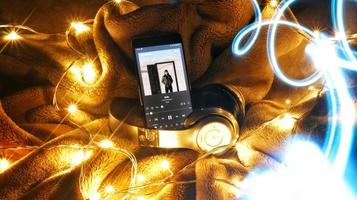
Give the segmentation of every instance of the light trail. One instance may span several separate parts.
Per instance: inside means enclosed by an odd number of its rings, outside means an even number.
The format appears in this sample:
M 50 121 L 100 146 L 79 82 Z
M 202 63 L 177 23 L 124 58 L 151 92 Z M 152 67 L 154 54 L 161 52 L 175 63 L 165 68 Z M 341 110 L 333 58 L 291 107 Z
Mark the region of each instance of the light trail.
M 328 101 L 328 109 L 331 114 L 326 134 L 326 138 L 323 150 L 325 158 L 331 165 L 332 171 L 329 172 L 337 175 L 342 178 L 345 172 L 351 151 L 353 138 L 353 128 L 355 119 L 354 106 L 353 100 L 349 92 L 346 79 L 343 74 L 343 69 L 345 69 L 357 71 L 356 52 L 352 50 L 348 43 L 346 33 L 344 23 L 344 0 L 332 0 L 332 19 L 334 23 L 334 30 L 337 34 L 336 38 L 328 37 L 323 34 L 317 34 L 312 30 L 304 26 L 297 23 L 281 19 L 285 12 L 296 0 L 283 0 L 277 7 L 272 19 L 263 21 L 256 20 L 255 23 L 248 25 L 239 32 L 234 39 L 232 46 L 233 53 L 238 56 L 242 56 L 250 50 L 257 38 L 251 36 L 246 45 L 241 45 L 249 34 L 256 33 L 264 26 L 268 26 L 267 45 L 267 55 L 273 71 L 277 78 L 289 85 L 295 87 L 306 87 L 321 79 L 330 90 L 326 93 Z M 309 42 L 305 49 L 306 54 L 309 56 L 316 69 L 314 73 L 304 79 L 298 80 L 288 77 L 281 69 L 278 63 L 276 54 L 275 53 L 276 35 L 277 30 L 281 25 L 290 27 L 307 36 Z M 344 52 L 344 57 L 338 52 Z M 255 16 L 262 16 L 256 13 Z

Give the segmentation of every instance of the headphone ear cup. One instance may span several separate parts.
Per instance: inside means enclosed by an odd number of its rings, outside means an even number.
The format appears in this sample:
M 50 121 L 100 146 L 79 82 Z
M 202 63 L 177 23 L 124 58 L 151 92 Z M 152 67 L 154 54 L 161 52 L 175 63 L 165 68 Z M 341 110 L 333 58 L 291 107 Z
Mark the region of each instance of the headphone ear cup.
M 245 114 L 245 104 L 244 99 L 242 95 L 239 91 L 233 90 L 223 85 L 219 84 L 211 84 L 201 88 L 193 90 L 192 95 L 193 106 L 194 110 L 198 110 L 204 108 L 220 108 L 225 110 L 231 113 L 235 117 L 238 122 L 242 122 Z
M 217 147 L 233 145 L 235 144 L 239 136 L 238 131 L 239 131 L 237 126 L 233 126 L 232 122 L 225 117 L 216 115 L 216 116 L 207 117 L 200 122 L 198 132 L 197 130 L 197 135 L 196 139 L 197 145 L 201 150 L 205 151 L 209 151 Z
M 220 108 L 207 108 L 205 109 L 200 109 L 196 111 L 185 120 L 185 125 L 195 131 L 196 137 L 196 145 L 200 151 L 206 152 L 211 150 L 217 147 L 230 145 L 234 145 L 238 139 L 239 133 L 239 126 L 236 119 L 232 114 L 227 111 Z

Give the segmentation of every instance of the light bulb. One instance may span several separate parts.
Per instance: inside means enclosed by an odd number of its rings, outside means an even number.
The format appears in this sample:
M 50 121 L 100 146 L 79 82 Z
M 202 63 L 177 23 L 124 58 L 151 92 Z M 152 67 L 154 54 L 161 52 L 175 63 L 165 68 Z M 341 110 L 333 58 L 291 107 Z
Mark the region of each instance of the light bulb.
M 295 120 L 291 114 L 287 113 L 285 114 L 281 117 L 278 120 L 278 126 L 281 128 L 288 129 L 293 128 L 294 124 L 295 124 Z
M 165 169 L 169 169 L 170 168 L 170 164 L 169 161 L 165 160 L 164 159 L 161 163 L 161 167 Z
M 145 182 L 146 179 L 145 176 L 144 176 L 140 174 L 141 175 L 137 175 L 137 181 L 140 182 Z
M 309 86 L 308 89 L 309 90 L 311 91 L 315 89 L 315 87 L 313 86 Z
M 5 158 L 1 158 L 0 161 L 0 173 L 1 173 L 7 170 L 10 166 L 10 162 Z
M 275 8 L 276 7 L 277 7 L 279 3 L 278 0 L 271 0 L 269 3 L 270 6 Z
M 289 105 L 290 103 L 291 105 L 291 100 L 290 99 L 286 99 L 285 102 L 285 103 Z
M 313 32 L 315 36 L 319 36 L 320 32 L 319 30 L 314 30 Z
M 69 105 L 67 109 L 69 113 L 74 113 L 78 111 L 78 107 L 74 104 L 70 104 L 72 105 Z
M 139 200 L 145 200 L 147 199 L 143 196 L 140 196 L 136 199 Z
M 99 144 L 100 147 L 105 148 L 109 148 L 114 147 L 114 143 L 110 140 L 108 139 L 104 139 L 106 140 L 102 140 Z
M 87 63 L 82 66 L 82 75 L 84 82 L 88 84 L 92 84 L 96 81 L 97 75 L 97 74 L 94 67 L 92 63 Z
M 88 159 L 92 154 L 92 152 L 91 151 L 87 151 L 79 150 L 79 151 L 74 153 L 71 160 L 71 164 L 74 168 L 74 166 L 78 166 L 80 164 L 84 161 Z
M 100 200 L 101 198 L 101 196 L 99 192 L 92 192 L 94 193 L 90 194 L 89 200 Z
M 4 35 L 4 40 L 11 41 L 13 41 L 18 40 L 23 38 L 17 33 L 18 32 L 12 31 L 9 33 L 5 36 Z
M 105 192 L 110 193 L 111 193 L 115 192 L 115 188 L 113 186 L 109 185 L 108 184 L 105 188 Z
M 90 28 L 82 22 L 72 22 L 71 24 L 71 28 L 73 28 L 75 30 L 76 34 L 80 34 L 89 30 L 90 30 Z

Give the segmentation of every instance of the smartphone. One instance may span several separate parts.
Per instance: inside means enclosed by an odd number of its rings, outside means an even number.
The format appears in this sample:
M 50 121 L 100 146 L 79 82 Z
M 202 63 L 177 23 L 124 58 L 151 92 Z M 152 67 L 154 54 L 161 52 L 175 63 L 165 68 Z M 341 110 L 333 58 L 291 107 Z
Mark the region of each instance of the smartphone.
M 188 115 L 192 112 L 192 104 L 191 99 L 189 78 L 188 78 L 183 46 L 182 40 L 180 34 L 171 34 L 152 37 L 135 38 L 133 41 L 133 46 L 136 63 L 139 82 L 140 98 L 145 114 L 146 128 L 150 128 L 172 130 L 178 130 L 184 128 L 184 121 Z

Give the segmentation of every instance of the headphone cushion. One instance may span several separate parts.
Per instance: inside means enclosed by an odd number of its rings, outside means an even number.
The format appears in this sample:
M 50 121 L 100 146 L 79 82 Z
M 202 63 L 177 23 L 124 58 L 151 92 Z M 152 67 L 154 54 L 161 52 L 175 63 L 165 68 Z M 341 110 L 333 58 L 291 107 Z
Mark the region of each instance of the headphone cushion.
M 241 94 L 237 94 L 228 88 L 223 85 L 219 84 L 211 84 L 198 89 L 193 89 L 192 95 L 193 107 L 194 109 L 209 108 L 220 108 L 225 110 L 229 112 L 236 118 L 238 122 L 242 122 L 244 115 L 244 103 L 242 99 L 243 98 Z

